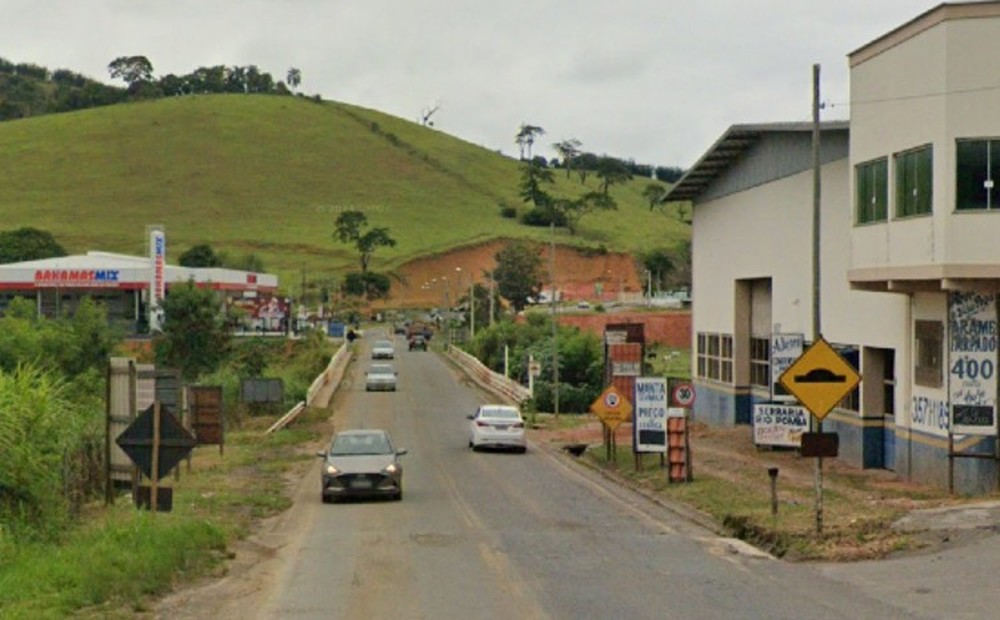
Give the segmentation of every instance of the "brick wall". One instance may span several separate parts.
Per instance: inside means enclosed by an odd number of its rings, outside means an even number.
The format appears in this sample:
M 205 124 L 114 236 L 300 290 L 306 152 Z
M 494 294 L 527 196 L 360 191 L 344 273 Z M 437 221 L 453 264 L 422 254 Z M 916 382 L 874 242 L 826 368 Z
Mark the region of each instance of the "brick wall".
M 605 325 L 609 323 L 643 323 L 646 341 L 650 344 L 660 344 L 671 347 L 687 349 L 691 347 L 691 312 L 665 311 L 663 312 L 625 312 L 560 315 L 559 320 L 560 324 L 574 326 L 591 331 L 599 336 L 603 336 Z

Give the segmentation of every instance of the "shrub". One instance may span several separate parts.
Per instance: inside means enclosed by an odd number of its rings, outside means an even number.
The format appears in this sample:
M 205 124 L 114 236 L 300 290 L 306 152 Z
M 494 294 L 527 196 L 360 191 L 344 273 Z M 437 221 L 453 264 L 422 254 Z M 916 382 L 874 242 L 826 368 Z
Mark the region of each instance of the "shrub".
M 518 214 L 517 208 L 513 206 L 509 205 L 502 205 L 500 211 L 501 217 L 505 219 L 516 219 Z
M 521 223 L 528 226 L 549 226 L 552 222 L 554 216 L 556 226 L 563 227 L 566 225 L 566 220 L 565 215 L 560 212 L 553 213 L 551 210 L 537 207 L 533 207 L 521 215 Z

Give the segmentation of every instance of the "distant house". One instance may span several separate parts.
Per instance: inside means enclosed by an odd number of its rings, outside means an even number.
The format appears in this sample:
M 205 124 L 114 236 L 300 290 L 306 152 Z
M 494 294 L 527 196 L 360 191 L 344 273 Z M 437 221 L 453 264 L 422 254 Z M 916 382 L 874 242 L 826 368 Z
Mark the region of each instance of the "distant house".
M 951 478 L 958 492 L 986 492 L 998 488 L 998 461 L 990 458 L 949 458 L 950 448 L 962 455 L 997 455 L 998 294 L 1000 283 L 1000 197 L 994 182 L 1000 175 L 1000 93 L 992 67 L 1000 52 L 1000 1 L 941 4 L 849 54 L 851 85 L 851 119 L 821 124 L 820 316 L 822 334 L 860 374 L 863 382 L 824 419 L 823 429 L 839 433 L 841 458 L 860 466 L 891 469 L 906 479 L 946 486 Z M 775 399 L 770 341 L 777 334 L 803 334 L 806 341 L 813 340 L 811 123 L 732 125 L 671 190 L 666 199 L 693 201 L 693 374 L 697 383 L 696 418 L 719 424 L 751 424 L 755 404 Z

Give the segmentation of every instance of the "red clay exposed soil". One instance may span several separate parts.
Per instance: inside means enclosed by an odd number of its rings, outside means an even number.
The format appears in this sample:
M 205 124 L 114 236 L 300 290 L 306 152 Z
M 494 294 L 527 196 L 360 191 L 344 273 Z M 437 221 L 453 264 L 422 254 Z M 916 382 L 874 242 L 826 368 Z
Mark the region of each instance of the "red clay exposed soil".
M 438 307 L 453 303 L 460 287 L 464 294 L 470 284 L 470 276 L 483 285 L 488 282 L 484 274 L 495 267 L 494 255 L 507 244 L 503 239 L 482 244 L 460 248 L 436 255 L 418 258 L 403 265 L 396 271 L 403 281 L 393 283 L 391 299 L 384 303 L 384 307 Z M 586 254 L 574 248 L 556 245 L 555 284 L 567 300 L 587 299 L 593 301 L 616 299 L 619 292 L 636 293 L 643 289 L 633 256 L 624 253 Z M 547 278 L 550 258 L 548 244 L 537 244 L 537 251 L 543 262 Z

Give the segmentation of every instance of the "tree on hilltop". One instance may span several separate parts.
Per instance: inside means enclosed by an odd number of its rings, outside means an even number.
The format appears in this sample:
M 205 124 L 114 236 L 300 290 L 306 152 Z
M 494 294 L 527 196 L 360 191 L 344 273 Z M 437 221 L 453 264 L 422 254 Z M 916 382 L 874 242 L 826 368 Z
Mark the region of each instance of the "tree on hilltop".
M 522 124 L 519 128 L 515 136 L 515 141 L 518 145 L 520 150 L 520 159 L 524 160 L 527 153 L 527 159 L 531 159 L 531 149 L 536 137 L 545 134 L 544 129 L 540 127 L 526 124 Z
M 294 91 L 301 83 L 301 71 L 297 68 L 293 67 L 288 69 L 286 80 L 288 86 Z
M 581 153 L 580 148 L 583 144 L 578 140 L 574 138 L 552 144 L 552 148 L 561 156 L 563 167 L 565 168 L 567 179 L 570 175 L 570 172 L 575 160 Z
M 108 66 L 110 77 L 114 79 L 121 79 L 127 83 L 131 93 L 139 84 L 152 81 L 153 73 L 153 66 L 146 56 L 139 55 L 134 56 L 122 56 L 113 60 Z

